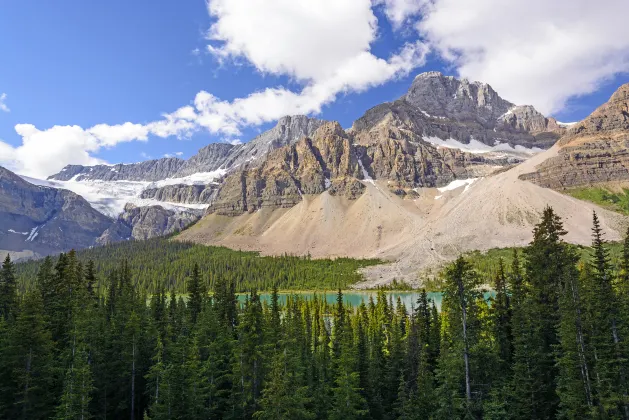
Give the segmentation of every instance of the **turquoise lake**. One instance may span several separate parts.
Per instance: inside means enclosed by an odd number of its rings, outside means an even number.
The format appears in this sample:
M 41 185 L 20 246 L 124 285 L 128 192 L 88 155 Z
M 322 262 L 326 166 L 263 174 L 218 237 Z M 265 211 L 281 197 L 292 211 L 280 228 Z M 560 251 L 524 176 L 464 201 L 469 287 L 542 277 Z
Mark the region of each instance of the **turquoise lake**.
M 421 293 L 417 291 L 385 291 L 388 300 L 393 300 L 394 304 L 399 297 L 402 302 L 409 310 L 417 305 L 416 303 Z M 368 303 L 371 296 L 376 301 L 377 291 L 363 291 L 358 290 L 354 291 L 343 291 L 344 302 L 356 307 L 363 302 Z M 331 291 L 327 292 L 301 292 L 293 294 L 305 299 L 312 299 L 315 294 L 321 299 L 324 295 L 327 303 L 334 303 L 336 300 L 336 292 Z M 427 292 L 428 298 L 432 300 L 439 309 L 441 307 L 442 293 L 438 292 Z M 285 303 L 288 296 L 293 295 L 290 293 L 279 293 L 279 297 L 280 303 Z M 261 301 L 269 302 L 271 294 L 267 293 L 260 293 Z M 239 300 L 244 302 L 246 295 L 238 295 Z M 485 296 L 487 299 L 494 294 L 486 291 Z

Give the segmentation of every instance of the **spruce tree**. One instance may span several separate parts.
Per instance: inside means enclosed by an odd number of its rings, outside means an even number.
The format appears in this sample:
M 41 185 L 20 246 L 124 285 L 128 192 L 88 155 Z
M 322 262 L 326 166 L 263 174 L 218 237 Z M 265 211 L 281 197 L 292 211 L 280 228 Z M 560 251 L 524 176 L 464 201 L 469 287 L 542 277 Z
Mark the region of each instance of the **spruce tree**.
M 9 254 L 7 254 L 0 271 L 0 316 L 7 320 L 12 316 L 14 316 L 16 311 L 17 295 L 17 283 L 14 266 L 10 258 Z
M 192 324 L 196 323 L 198 315 L 201 311 L 204 299 L 206 295 L 206 291 L 199 272 L 199 268 L 198 264 L 195 264 L 188 285 L 188 301 L 187 306 L 189 310 Z

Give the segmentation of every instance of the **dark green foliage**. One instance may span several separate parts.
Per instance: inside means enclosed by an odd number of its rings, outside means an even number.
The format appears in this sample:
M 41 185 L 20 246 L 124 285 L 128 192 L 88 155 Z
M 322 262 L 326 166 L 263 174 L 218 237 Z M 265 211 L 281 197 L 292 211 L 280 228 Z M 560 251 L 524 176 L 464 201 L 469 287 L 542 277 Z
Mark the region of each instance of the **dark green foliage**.
M 440 280 L 444 287 L 441 314 L 423 291 L 412 308 L 389 299 L 384 290 L 357 307 L 346 304 L 341 290 L 332 305 L 317 295 L 308 300 L 295 294 L 281 304 L 276 286 L 290 284 L 300 275 L 329 286 L 328 270 L 300 258 L 266 259 L 253 255 L 208 248 L 219 255 L 205 254 L 189 244 L 174 244 L 177 252 L 153 250 L 154 244 L 125 244 L 129 260 L 108 259 L 95 250 L 96 262 L 85 260 L 87 253 L 70 253 L 16 268 L 25 287 L 16 287 L 13 264 L 6 260 L 1 275 L 2 294 L 0 324 L 0 419 L 342 419 L 629 419 L 628 377 L 629 331 L 629 235 L 615 259 L 595 215 L 593 222 L 593 243 L 580 263 L 578 249 L 563 242 L 564 228 L 552 209 L 547 208 L 530 244 L 523 253 L 501 254 L 490 277 L 476 271 L 474 261 L 461 257 L 447 267 Z M 150 255 L 172 256 L 173 272 L 163 265 L 161 275 L 132 246 L 138 246 Z M 237 301 L 236 292 L 255 282 L 273 290 L 269 303 L 263 303 L 254 286 L 243 303 Z M 496 294 L 487 302 L 481 284 L 492 283 Z M 341 271 L 357 267 L 348 262 Z M 185 300 L 176 292 L 188 293 Z
M 97 277 L 94 288 L 102 295 L 106 292 L 107 285 L 104 281 L 112 271 L 117 269 L 121 261 L 127 260 L 128 268 L 137 288 L 149 294 L 155 294 L 162 283 L 166 289 L 174 288 L 177 294 L 190 293 L 188 281 L 196 264 L 202 276 L 201 286 L 212 291 L 218 278 L 232 281 L 237 292 L 248 292 L 254 288 L 261 291 L 269 291 L 275 286 L 284 290 L 331 289 L 344 288 L 363 279 L 361 274 L 357 272 L 359 268 L 382 263 L 378 260 L 359 260 L 346 258 L 328 259 L 313 259 L 295 256 L 261 257 L 258 253 L 237 251 L 221 247 L 211 247 L 195 244 L 168 240 L 163 237 L 144 241 L 129 241 L 77 252 L 77 259 L 85 265 L 92 260 L 94 265 L 92 271 Z M 16 271 L 19 282 L 23 287 L 31 288 L 43 261 L 32 261 L 16 265 Z

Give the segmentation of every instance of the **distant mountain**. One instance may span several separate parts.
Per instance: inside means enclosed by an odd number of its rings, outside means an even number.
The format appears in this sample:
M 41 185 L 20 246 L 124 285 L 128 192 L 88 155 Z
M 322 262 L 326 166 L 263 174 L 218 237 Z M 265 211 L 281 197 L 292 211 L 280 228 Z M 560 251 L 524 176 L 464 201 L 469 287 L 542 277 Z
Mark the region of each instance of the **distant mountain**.
M 541 186 L 557 189 L 564 189 L 613 182 L 629 181 L 629 83 L 621 86 L 611 97 L 608 102 L 602 105 L 584 120 L 571 126 L 564 137 L 558 142 L 556 155 L 540 164 L 535 172 L 523 175 L 523 179 L 529 180 Z
M 184 160 L 176 158 L 163 158 L 156 160 L 152 160 L 131 164 L 101 165 L 90 166 L 74 165 L 69 165 L 64 168 L 58 173 L 50 176 L 49 180 L 67 181 L 71 180 L 82 181 L 98 180 L 109 181 L 157 181 L 174 176 L 184 164 Z
M 205 218 L 181 236 L 195 241 L 277 252 L 310 252 L 314 255 L 344 255 L 395 258 L 406 255 L 399 276 L 407 278 L 411 267 L 450 257 L 463 249 L 482 248 L 486 245 L 523 243 L 545 200 L 555 201 L 557 208 L 582 216 L 573 203 L 517 178 L 527 167 L 524 162 L 554 153 L 548 150 L 566 131 L 566 127 L 528 105 L 516 105 L 502 98 L 488 85 L 431 72 L 418 75 L 402 98 L 371 108 L 346 131 L 338 123 L 302 116 L 288 116 L 280 119 L 274 127 L 244 144 L 212 143 L 187 160 L 168 158 L 127 165 L 69 166 L 42 183 L 79 192 L 97 209 L 112 217 L 109 224 L 93 242 L 100 245 L 130 238 L 145 239 L 177 230 L 195 221 L 205 212 Z M 491 228 L 477 228 L 476 223 L 492 223 Z M 582 231 L 572 228 L 580 241 Z M 607 226 L 616 226 L 612 215 Z M 415 247 L 411 257 L 406 248 Z
M 112 218 L 94 209 L 85 198 L 69 190 L 32 184 L 21 177 L 0 166 L 0 257 L 9 252 L 14 259 L 35 258 L 51 254 L 129 239 L 146 239 L 167 234 L 181 229 L 197 220 L 202 215 L 198 210 L 176 211 L 157 206 L 143 207 L 139 209 L 134 206 L 126 206 L 123 212 L 116 218 Z
M 113 221 L 93 208 L 84 198 L 70 191 L 33 185 L 25 181 L 14 173 L 0 167 L 0 253 L 9 252 L 24 256 L 39 256 L 75 248 L 85 248 L 96 244 L 96 240 Z
M 224 143 L 212 143 L 199 150 L 197 154 L 186 160 L 175 158 L 165 158 L 157 160 L 151 160 L 134 164 L 100 165 L 92 166 L 68 165 L 58 173 L 50 176 L 49 180 L 67 181 L 73 179 L 77 181 L 99 180 L 104 181 L 147 181 L 152 182 L 172 178 L 184 178 L 199 173 L 207 173 L 219 171 L 227 171 L 245 164 L 253 166 L 261 161 L 270 151 L 296 142 L 303 137 L 312 135 L 325 121 L 298 115 L 284 117 L 279 120 L 275 127 L 261 134 L 249 142 L 243 144 L 235 145 Z

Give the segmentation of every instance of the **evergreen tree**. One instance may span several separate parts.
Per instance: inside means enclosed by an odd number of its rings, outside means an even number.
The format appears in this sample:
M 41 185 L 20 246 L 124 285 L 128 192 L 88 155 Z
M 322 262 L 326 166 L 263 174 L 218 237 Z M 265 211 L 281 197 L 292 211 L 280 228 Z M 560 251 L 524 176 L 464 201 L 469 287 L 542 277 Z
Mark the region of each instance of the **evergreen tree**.
M 196 323 L 198 315 L 201 311 L 206 292 L 205 288 L 200 276 L 198 264 L 195 264 L 188 285 L 188 307 L 192 324 Z
M 301 379 L 298 374 L 298 370 L 294 363 L 294 358 L 289 349 L 285 348 L 275 355 L 273 361 L 268 381 L 263 391 L 262 398 L 260 402 L 260 410 L 255 413 L 253 417 L 264 420 L 306 420 L 315 418 L 314 414 L 308 409 L 310 399 L 307 394 L 307 389 L 301 383 Z
M 45 419 L 50 417 L 55 403 L 55 393 L 54 388 L 55 380 L 52 360 L 53 356 L 53 343 L 44 318 L 43 302 L 40 295 L 36 292 L 26 292 L 20 309 L 20 313 L 10 337 L 6 354 L 8 357 L 16 387 L 13 399 L 14 403 L 13 409 L 9 412 L 8 418 L 17 419 Z
M 438 377 L 440 382 L 439 391 L 440 398 L 447 398 L 452 400 L 440 410 L 442 417 L 476 417 L 478 410 L 478 405 L 474 399 L 475 392 L 472 388 L 474 383 L 473 374 L 475 369 L 474 350 L 479 338 L 480 331 L 476 328 L 477 320 L 476 302 L 483 297 L 479 290 L 480 280 L 471 266 L 463 257 L 459 257 L 455 262 L 446 269 L 442 305 L 447 330 L 442 342 L 442 353 L 439 360 Z M 458 392 L 463 389 L 463 393 Z
M 14 266 L 8 253 L 0 271 L 0 316 L 7 320 L 8 320 L 10 316 L 15 315 L 17 299 L 17 283 Z

